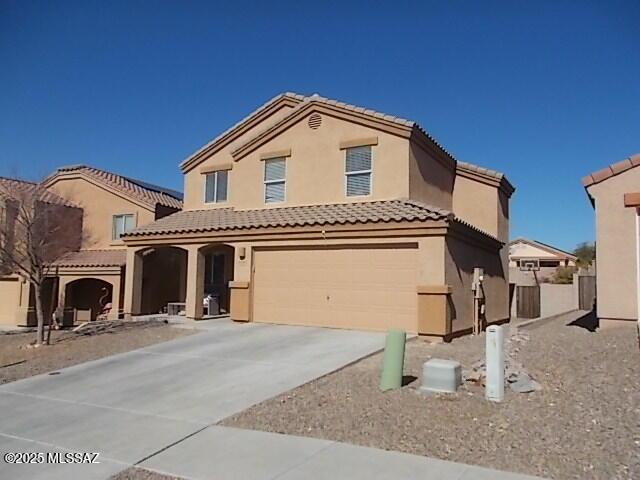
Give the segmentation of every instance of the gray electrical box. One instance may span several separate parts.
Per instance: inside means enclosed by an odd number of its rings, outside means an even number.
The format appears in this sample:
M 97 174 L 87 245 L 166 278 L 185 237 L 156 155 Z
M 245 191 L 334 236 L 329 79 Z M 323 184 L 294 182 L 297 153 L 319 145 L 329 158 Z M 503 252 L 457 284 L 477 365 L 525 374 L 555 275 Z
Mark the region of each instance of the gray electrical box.
M 443 393 L 455 393 L 457 389 L 462 383 L 462 375 L 461 366 L 459 362 L 451 360 L 439 359 L 431 359 L 423 364 L 421 392 L 428 393 L 440 392 Z

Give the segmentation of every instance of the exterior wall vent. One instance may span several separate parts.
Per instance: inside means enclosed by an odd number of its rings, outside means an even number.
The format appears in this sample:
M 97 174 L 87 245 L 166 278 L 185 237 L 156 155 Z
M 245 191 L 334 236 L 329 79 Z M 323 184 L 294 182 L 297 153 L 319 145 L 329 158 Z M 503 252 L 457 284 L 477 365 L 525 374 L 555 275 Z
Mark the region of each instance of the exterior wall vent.
M 322 120 L 322 116 L 316 113 L 315 113 L 310 116 L 308 120 L 308 124 L 311 129 L 317 129 L 321 126 Z

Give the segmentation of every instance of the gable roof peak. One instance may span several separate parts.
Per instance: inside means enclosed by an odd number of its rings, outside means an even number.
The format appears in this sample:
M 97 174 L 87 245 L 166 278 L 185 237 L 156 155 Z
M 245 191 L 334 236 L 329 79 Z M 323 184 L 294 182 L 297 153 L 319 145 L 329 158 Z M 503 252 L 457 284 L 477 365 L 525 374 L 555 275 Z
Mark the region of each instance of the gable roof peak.
M 93 181 L 115 190 L 144 205 L 152 209 L 159 205 L 178 209 L 182 209 L 182 193 L 162 187 L 94 167 L 81 164 L 60 167 L 51 175 L 44 180 L 45 185 L 53 181 L 58 175 L 62 175 L 73 172 L 84 175 Z

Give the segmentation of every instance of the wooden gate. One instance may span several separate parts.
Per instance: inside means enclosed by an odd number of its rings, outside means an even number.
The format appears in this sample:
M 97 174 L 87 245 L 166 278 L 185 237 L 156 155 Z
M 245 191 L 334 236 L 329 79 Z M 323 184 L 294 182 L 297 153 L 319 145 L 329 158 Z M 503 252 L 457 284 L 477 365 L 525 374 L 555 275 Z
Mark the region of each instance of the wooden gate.
M 540 317 L 540 286 L 517 286 L 517 318 L 535 318 Z
M 596 296 L 596 276 L 578 276 L 579 284 L 579 308 L 582 310 L 591 310 L 593 309 Z

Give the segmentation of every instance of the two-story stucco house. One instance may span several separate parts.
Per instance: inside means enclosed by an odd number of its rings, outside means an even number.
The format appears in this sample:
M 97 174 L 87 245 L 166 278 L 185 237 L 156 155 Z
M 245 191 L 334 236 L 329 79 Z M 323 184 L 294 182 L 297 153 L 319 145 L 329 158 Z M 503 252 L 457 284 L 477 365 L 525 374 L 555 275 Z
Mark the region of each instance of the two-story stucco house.
M 179 210 L 182 206 L 181 193 L 89 166 L 77 165 L 57 169 L 40 184 L 61 204 L 80 212 L 81 221 L 76 250 L 55 261 L 51 270 L 50 287 L 51 297 L 46 310 L 47 316 L 58 306 L 63 307 L 66 320 L 88 320 L 104 314 L 116 319 L 122 312 L 126 258 L 126 247 L 120 236 L 129 230 L 152 222 Z M 29 284 L 22 278 L 20 281 L 2 289 L 7 297 L 14 300 L 0 305 L 0 322 L 18 325 L 32 325 L 35 321 L 33 310 L 33 298 L 29 299 Z M 178 300 L 179 298 L 165 298 L 162 288 L 158 286 L 158 274 L 148 281 L 148 287 L 157 301 Z M 80 311 L 81 318 L 75 318 Z
M 123 237 L 127 247 L 125 313 L 136 314 L 144 311 L 145 256 L 176 250 L 184 251 L 187 273 L 184 286 L 187 316 L 196 319 L 203 317 L 203 295 L 214 294 L 233 320 L 374 330 L 401 328 L 410 332 L 445 339 L 471 330 L 474 314 L 473 268 L 483 268 L 484 274 L 478 296 L 483 296 L 482 314 L 488 324 L 509 319 L 508 270 L 509 199 L 514 189 L 501 173 L 457 161 L 415 122 L 320 97 L 287 93 L 276 96 L 182 162 L 185 189 L 184 210 L 129 232 Z

